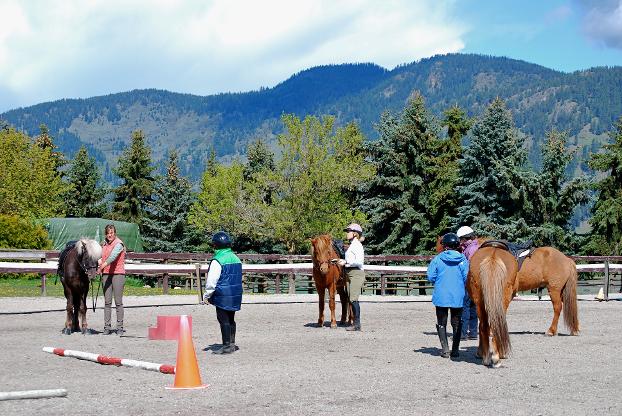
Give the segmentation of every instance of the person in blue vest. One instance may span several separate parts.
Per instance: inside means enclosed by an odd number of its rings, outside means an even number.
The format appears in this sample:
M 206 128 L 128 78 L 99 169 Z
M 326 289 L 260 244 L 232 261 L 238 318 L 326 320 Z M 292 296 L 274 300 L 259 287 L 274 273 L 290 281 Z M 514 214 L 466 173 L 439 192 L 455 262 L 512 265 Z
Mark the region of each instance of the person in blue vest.
M 436 308 L 437 323 L 436 327 L 442 348 L 441 357 L 459 357 L 459 347 L 461 336 L 461 317 L 465 292 L 465 284 L 469 267 L 467 258 L 458 251 L 460 244 L 458 236 L 452 232 L 443 236 L 441 241 L 444 251 L 435 256 L 428 267 L 427 274 L 428 280 L 434 284 L 432 302 Z M 453 331 L 452 348 L 450 353 L 448 344 L 446 328 L 449 311 L 451 311 L 451 322 Z
M 222 347 L 212 352 L 216 354 L 226 354 L 233 353 L 237 349 L 235 343 L 236 331 L 235 312 L 240 310 L 243 290 L 242 283 L 242 265 L 240 259 L 231 251 L 232 239 L 226 232 L 220 231 L 213 235 L 212 244 L 215 250 L 213 258 L 209 266 L 203 301 L 215 305 L 217 318 L 220 325 L 222 340 Z

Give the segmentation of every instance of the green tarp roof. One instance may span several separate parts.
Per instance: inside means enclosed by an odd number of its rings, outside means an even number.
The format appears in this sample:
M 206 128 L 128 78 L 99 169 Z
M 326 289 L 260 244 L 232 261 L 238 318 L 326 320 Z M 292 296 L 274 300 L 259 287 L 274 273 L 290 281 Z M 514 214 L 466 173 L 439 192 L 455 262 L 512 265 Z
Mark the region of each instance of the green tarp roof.
M 107 224 L 114 224 L 117 232 L 117 236 L 124 242 L 128 251 L 143 252 L 143 242 L 137 225 L 132 223 L 96 218 L 49 218 L 42 221 L 43 225 L 47 230 L 54 249 L 59 250 L 63 250 L 67 242 L 85 237 L 93 239 L 99 242 L 103 242 L 105 235 L 104 229 Z

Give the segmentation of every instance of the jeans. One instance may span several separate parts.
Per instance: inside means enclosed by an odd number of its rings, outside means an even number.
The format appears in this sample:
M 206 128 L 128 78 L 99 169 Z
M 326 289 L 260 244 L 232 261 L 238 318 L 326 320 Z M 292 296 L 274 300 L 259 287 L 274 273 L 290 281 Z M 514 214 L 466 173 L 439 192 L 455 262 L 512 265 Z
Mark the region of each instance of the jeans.
M 464 299 L 464 304 L 462 316 L 462 337 L 464 338 L 468 336 L 471 337 L 477 337 L 478 331 L 478 322 L 477 311 L 475 303 L 471 300 L 467 293 Z

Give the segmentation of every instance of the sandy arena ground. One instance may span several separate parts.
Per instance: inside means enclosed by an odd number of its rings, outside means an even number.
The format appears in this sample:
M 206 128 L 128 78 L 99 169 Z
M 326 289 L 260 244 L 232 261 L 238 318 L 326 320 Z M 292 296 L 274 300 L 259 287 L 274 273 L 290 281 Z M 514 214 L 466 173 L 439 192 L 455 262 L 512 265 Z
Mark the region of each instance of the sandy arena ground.
M 511 303 L 508 319 L 514 354 L 498 369 L 486 368 L 474 356 L 477 341 L 463 341 L 457 362 L 439 357 L 434 311 L 428 297 L 361 297 L 363 332 L 346 332 L 344 328 L 316 328 L 317 308 L 315 295 L 245 296 L 243 308 L 237 315 L 239 352 L 224 356 L 212 355 L 209 349 L 220 345 L 220 335 L 213 307 L 197 304 L 197 296 L 125 297 L 126 337 L 59 333 L 64 323 L 64 298 L 0 298 L 1 391 L 66 388 L 67 398 L 0 401 L 0 415 L 290 415 L 351 414 L 374 415 L 449 414 L 489 415 L 497 413 L 519 415 L 554 415 L 621 414 L 622 362 L 619 357 L 622 340 L 622 302 L 620 298 L 607 302 L 580 300 L 579 305 L 582 334 L 577 337 L 566 336 L 566 329 L 560 324 L 560 336 L 550 338 L 543 335 L 553 315 L 550 302 L 525 298 Z M 205 390 L 171 391 L 164 388 L 173 384 L 174 376 L 134 368 L 110 366 L 44 353 L 41 348 L 49 346 L 164 364 L 175 364 L 177 345 L 176 341 L 149 341 L 146 328 L 155 325 L 157 315 L 192 314 L 194 343 L 203 382 L 211 386 Z M 88 311 L 89 326 L 101 332 L 103 324 L 103 301 L 100 297 L 97 312 Z

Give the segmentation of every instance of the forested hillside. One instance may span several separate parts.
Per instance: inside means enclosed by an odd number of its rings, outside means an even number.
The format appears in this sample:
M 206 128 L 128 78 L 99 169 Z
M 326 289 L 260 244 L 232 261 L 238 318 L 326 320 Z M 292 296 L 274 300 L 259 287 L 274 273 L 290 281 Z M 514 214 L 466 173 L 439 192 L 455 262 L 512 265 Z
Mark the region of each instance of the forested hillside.
M 221 161 L 226 162 L 245 154 L 248 142 L 260 137 L 270 142 L 283 126 L 278 119 L 284 113 L 293 113 L 299 116 L 330 114 L 335 116 L 339 126 L 356 120 L 369 140 L 376 140 L 378 135 L 374 127 L 385 110 L 400 111 L 417 90 L 422 94 L 429 109 L 437 115 L 455 104 L 465 109 L 469 116 L 479 116 L 495 97 L 500 97 L 506 102 L 517 127 L 527 136 L 530 163 L 539 165 L 540 147 L 546 132 L 553 128 L 569 132 L 568 146 L 579 146 L 577 158 L 569 167 L 574 173 L 585 167 L 587 157 L 607 140 L 605 133 L 622 113 L 622 67 L 590 69 L 569 74 L 558 72 L 536 65 L 506 58 L 475 55 L 452 54 L 434 57 L 398 67 L 390 71 L 373 64 L 351 64 L 316 67 L 301 72 L 274 87 L 245 93 L 227 93 L 204 97 L 156 90 L 139 90 L 86 99 L 65 99 L 10 111 L 0 115 L 1 119 L 32 136 L 38 134 L 40 125 L 45 124 L 62 152 L 70 159 L 83 144 L 103 167 L 103 177 L 110 182 L 115 177 L 110 170 L 130 141 L 133 130 L 143 130 L 156 162 L 165 161 L 169 148 L 178 150 L 181 173 L 196 181 L 204 169 L 212 148 Z

